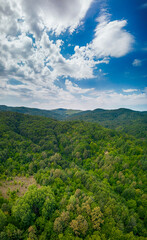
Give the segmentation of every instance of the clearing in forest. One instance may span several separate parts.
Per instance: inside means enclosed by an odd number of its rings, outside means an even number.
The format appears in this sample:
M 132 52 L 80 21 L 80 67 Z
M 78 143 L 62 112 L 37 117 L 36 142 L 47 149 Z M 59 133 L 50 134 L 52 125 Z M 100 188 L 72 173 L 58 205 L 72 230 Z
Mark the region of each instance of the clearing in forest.
M 5 198 L 9 198 L 11 194 L 15 194 L 20 197 L 21 196 L 25 194 L 25 192 L 27 192 L 29 186 L 37 183 L 36 182 L 36 181 L 33 176 L 29 176 L 31 177 L 14 177 L 10 180 L 1 181 L 0 184 L 0 191 L 3 197 Z M 38 183 L 37 186 L 39 187 Z

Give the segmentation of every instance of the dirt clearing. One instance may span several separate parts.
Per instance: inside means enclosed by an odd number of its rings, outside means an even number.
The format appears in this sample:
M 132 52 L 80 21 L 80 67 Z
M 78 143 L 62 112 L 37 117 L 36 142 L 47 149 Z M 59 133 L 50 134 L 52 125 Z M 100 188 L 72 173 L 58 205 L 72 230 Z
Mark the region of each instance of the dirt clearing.
M 27 192 L 29 186 L 37 183 L 36 182 L 36 181 L 33 176 L 29 176 L 31 177 L 26 178 L 28 177 L 14 177 L 13 180 L 9 180 L 8 182 L 8 180 L 0 181 L 0 191 L 3 197 L 5 198 L 9 198 L 11 193 L 15 191 L 17 196 L 19 196 L 19 197 L 25 194 L 25 192 Z M 41 186 L 37 184 L 38 188 L 39 187 Z

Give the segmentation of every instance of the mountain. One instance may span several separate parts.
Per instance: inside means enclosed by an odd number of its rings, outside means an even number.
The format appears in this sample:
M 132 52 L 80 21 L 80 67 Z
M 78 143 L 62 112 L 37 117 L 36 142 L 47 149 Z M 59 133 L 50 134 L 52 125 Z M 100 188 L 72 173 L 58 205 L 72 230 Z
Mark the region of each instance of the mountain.
M 96 109 L 92 111 L 87 111 L 76 114 L 72 116 L 68 117 L 68 120 L 79 120 L 98 123 L 103 126 L 107 128 L 113 129 L 120 130 L 138 137 L 146 138 L 147 136 L 147 111 L 141 112 L 128 109 L 120 108 L 121 109 L 111 110 Z
M 0 105 L 0 111 L 8 111 L 21 113 L 26 114 L 37 116 L 42 116 L 51 118 L 61 120 L 68 118 L 68 116 L 70 116 L 74 114 L 80 113 L 82 111 L 78 110 L 65 109 L 61 108 L 52 110 L 44 110 L 35 108 L 19 107 L 11 107 L 3 105 Z
M 65 120 L 69 118 L 68 117 L 72 116 L 76 114 L 78 114 L 82 112 L 81 110 L 76 110 L 68 109 L 61 108 L 57 109 L 51 110 L 52 113 L 55 113 L 60 115 L 61 116 L 60 120 L 63 119 Z
M 35 108 L 19 107 L 13 107 L 2 105 L 0 105 L 0 111 L 8 111 L 21 113 L 31 115 L 37 116 L 41 116 L 57 119 L 62 119 L 61 114 L 59 114 L 53 111 L 49 110 L 43 110 Z
M 51 118 L 58 120 L 80 120 L 88 122 L 92 122 L 97 123 L 107 128 L 119 130 L 126 133 L 130 134 L 138 138 L 146 138 L 147 136 L 147 111 L 141 112 L 122 108 L 114 110 L 110 110 L 96 109 L 92 111 L 88 110 L 89 111 L 84 111 L 68 109 L 63 109 L 63 108 L 51 110 L 43 110 L 34 108 L 18 107 L 9 107 L 2 105 L 0 107 L 0 111 L 9 111 L 22 113 L 31 115 L 48 117 Z
M 146 225 L 146 167 L 146 142 L 128 135 L 119 131 L 107 129 L 96 123 L 92 123 L 81 121 L 61 121 L 39 116 L 33 116 L 11 112 L 0 112 L 0 189 L 1 193 L 0 198 L 0 240 L 12 239 L 23 240 L 27 239 L 74 240 L 90 240 L 94 239 L 99 240 L 145 240 L 147 236 Z M 32 182 L 36 185 L 29 186 Z

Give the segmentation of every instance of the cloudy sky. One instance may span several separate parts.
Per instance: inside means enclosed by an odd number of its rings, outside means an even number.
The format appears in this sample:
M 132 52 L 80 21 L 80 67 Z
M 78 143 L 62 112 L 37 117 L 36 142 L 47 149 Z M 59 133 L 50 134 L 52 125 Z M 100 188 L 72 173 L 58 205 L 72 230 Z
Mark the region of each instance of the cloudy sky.
M 64 108 L 79 109 L 83 110 L 100 108 L 107 109 L 111 109 L 124 107 L 136 110 L 147 110 L 147 33 L 146 29 L 147 15 L 147 0 L 55 0 L 0 0 L 0 104 L 12 106 L 23 106 L 40 108 L 45 109 Z

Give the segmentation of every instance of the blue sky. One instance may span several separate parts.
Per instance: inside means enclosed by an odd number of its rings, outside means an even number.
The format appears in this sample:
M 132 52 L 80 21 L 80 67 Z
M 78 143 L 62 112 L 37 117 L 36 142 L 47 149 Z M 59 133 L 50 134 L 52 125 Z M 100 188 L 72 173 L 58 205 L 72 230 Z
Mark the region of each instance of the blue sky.
M 129 0 L 56 0 L 0 0 L 0 64 L 0 104 L 5 104 L 11 106 L 23 106 L 47 109 L 63 108 L 84 110 L 100 108 L 107 109 L 114 109 L 123 107 L 142 111 L 147 110 L 147 35 L 146 27 L 147 17 L 147 1 Z

